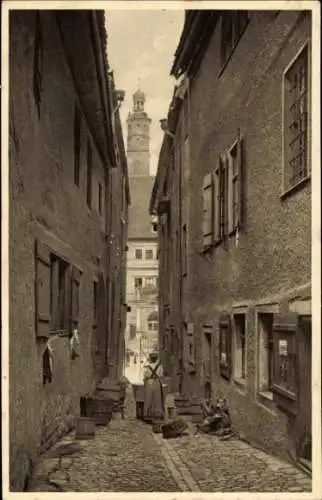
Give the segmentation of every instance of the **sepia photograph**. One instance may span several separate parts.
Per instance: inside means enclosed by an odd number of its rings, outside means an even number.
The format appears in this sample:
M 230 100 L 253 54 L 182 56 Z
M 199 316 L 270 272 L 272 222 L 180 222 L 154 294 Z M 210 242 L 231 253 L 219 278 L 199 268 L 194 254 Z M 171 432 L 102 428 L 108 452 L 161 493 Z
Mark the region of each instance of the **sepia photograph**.
M 153 2 L 2 2 L 2 184 L 1 207 L 2 231 L 2 456 L 3 498 L 15 493 L 28 493 L 39 499 L 42 493 L 108 493 L 149 494 L 160 493 L 172 500 L 185 493 L 223 499 L 228 492 L 244 498 L 272 493 L 273 497 L 321 499 L 321 451 L 320 194 L 320 4 L 314 1 L 292 2 L 275 1 L 197 2 Z

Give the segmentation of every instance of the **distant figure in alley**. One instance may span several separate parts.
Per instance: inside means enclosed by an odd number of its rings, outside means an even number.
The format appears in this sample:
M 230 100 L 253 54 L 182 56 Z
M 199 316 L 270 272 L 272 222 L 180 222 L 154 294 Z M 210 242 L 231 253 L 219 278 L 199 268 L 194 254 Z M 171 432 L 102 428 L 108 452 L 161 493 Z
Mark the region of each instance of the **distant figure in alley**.
M 150 424 L 155 419 L 163 419 L 165 414 L 164 392 L 161 378 L 163 375 L 163 369 L 156 353 L 151 353 L 147 363 L 144 367 L 143 375 L 144 385 L 144 420 Z

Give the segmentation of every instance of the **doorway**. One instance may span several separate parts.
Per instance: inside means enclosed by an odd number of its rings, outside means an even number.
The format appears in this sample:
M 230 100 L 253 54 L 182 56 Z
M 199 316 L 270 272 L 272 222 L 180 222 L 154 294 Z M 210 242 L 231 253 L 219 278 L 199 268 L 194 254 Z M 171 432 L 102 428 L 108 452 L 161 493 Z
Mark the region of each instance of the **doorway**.
M 298 460 L 303 466 L 311 470 L 312 452 L 312 377 L 311 373 L 312 361 L 312 345 L 311 341 L 312 331 L 311 316 L 301 317 L 299 332 L 300 332 L 299 339 L 299 398 L 297 434 L 298 436 Z

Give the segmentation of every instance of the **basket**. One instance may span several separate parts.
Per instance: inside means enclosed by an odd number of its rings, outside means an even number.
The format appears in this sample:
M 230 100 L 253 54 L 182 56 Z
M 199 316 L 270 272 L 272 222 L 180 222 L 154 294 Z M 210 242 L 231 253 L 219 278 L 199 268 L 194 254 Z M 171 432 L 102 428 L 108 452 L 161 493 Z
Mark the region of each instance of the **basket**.
M 157 434 L 158 433 L 162 433 L 162 429 L 165 423 L 163 419 L 162 420 L 157 419 L 159 420 L 153 420 L 152 425 L 152 429 L 153 433 Z

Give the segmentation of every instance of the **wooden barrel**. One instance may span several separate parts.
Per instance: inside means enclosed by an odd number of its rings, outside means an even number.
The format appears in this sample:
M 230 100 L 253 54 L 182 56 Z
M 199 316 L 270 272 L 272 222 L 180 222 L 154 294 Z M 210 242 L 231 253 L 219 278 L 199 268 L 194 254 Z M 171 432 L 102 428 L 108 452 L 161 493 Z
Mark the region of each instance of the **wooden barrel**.
M 107 425 L 110 421 L 112 417 L 112 408 L 115 403 L 115 401 L 110 398 L 105 398 L 94 396 L 81 396 L 80 401 L 81 417 L 85 417 L 89 418 L 94 419 L 96 425 Z
M 134 384 L 133 387 L 133 392 L 135 401 L 144 401 L 144 385 L 142 384 Z

